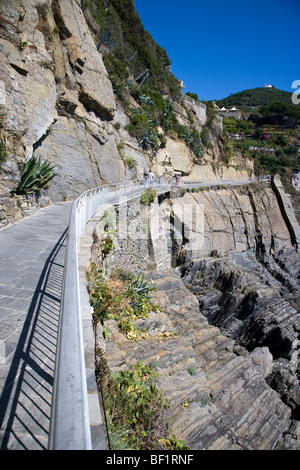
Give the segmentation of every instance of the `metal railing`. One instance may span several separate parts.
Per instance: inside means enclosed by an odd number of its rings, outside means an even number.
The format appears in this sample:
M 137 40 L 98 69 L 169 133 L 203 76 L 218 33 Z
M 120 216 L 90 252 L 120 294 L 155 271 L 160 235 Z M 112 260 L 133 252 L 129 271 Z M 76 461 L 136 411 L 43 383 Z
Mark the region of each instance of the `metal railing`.
M 114 204 L 132 199 L 141 195 L 148 186 L 160 193 L 169 191 L 173 181 L 162 179 L 150 183 L 146 181 L 128 182 L 119 183 L 113 186 L 104 186 L 86 191 L 74 201 L 71 208 L 65 264 L 58 340 L 57 347 L 49 439 L 49 450 L 90 450 L 92 447 L 88 405 L 84 350 L 81 321 L 81 306 L 79 288 L 78 255 L 77 251 L 79 242 L 85 227 L 95 214 L 107 204 Z M 180 182 L 180 187 L 192 188 L 198 186 L 213 187 L 222 183 L 227 185 L 252 183 L 254 179 L 236 182 L 227 181 L 212 183 L 206 183 L 198 181 L 190 182 Z
M 116 203 L 139 196 L 149 186 L 154 189 L 164 191 L 168 189 L 170 185 L 166 180 L 156 180 L 151 183 L 144 181 L 119 183 L 113 186 L 105 186 L 89 190 L 85 192 L 72 203 L 70 215 L 66 254 L 62 297 L 56 359 L 49 437 L 49 450 L 88 450 L 92 449 L 91 433 L 90 429 L 83 339 L 81 321 L 81 306 L 79 290 L 79 281 L 77 249 L 81 236 L 86 225 L 97 212 L 108 203 Z

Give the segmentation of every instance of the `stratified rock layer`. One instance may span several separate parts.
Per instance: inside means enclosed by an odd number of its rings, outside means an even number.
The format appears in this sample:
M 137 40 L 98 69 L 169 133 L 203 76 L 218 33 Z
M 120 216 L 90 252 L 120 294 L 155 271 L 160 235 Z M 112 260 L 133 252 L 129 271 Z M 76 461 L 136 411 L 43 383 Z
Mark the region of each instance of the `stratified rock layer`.
M 136 326 L 141 327 L 149 333 L 145 340 L 132 342 L 121 333 L 113 319 L 105 323 L 112 337 L 104 343 L 109 366 L 112 371 L 125 368 L 140 360 L 155 367 L 159 374 L 156 384 L 170 403 L 171 427 L 178 437 L 183 438 L 192 449 L 225 449 L 229 450 L 246 449 L 273 449 L 280 439 L 282 433 L 288 430 L 290 423 L 290 410 L 280 399 L 275 391 L 265 382 L 264 377 L 269 374 L 272 362 L 272 357 L 267 348 L 257 348 L 250 354 L 243 356 L 237 355 L 234 351 L 234 342 L 221 334 L 218 328 L 211 326 L 200 312 L 196 297 L 187 290 L 179 277 L 171 274 L 161 274 L 154 277 L 158 290 L 154 297 L 162 308 L 162 313 L 151 313 L 148 319 L 136 322 Z
M 122 220 L 121 235 L 128 231 L 128 237 L 116 237 L 114 241 L 115 248 L 104 261 L 108 275 L 115 268 L 136 273 L 148 270 L 147 277 L 155 280 L 158 290 L 153 296 L 163 311 L 150 314 L 148 319 L 136 321 L 136 325 L 148 333 L 145 339 L 133 343 L 123 335 L 113 319 L 106 323 L 112 338 L 103 342 L 100 330 L 98 338 L 112 370 L 123 369 L 140 360 L 155 367 L 159 373 L 157 384 L 164 396 L 169 399 L 172 428 L 179 438 L 183 438 L 192 449 L 299 449 L 299 331 L 299 255 L 293 234 L 299 229 L 291 216 L 291 226 L 286 224 L 284 213 L 286 206 L 280 204 L 272 187 L 260 185 L 250 187 L 189 192 L 181 198 L 176 190 L 159 198 L 151 208 L 146 209 L 136 201 L 112 209 Z M 93 260 L 99 262 L 101 231 L 98 227 L 94 232 Z M 147 226 L 149 231 L 146 236 L 141 237 L 141 228 Z M 199 218 L 190 216 L 198 212 Z

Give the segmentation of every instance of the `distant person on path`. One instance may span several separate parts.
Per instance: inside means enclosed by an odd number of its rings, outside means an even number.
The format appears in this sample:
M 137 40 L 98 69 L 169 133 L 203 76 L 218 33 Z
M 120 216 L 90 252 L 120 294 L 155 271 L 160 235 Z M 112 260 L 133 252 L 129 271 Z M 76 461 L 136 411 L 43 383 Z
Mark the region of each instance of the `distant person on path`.
M 150 184 L 152 184 L 154 180 L 154 174 L 151 172 L 149 172 L 148 176 L 148 180 Z
M 180 175 L 177 174 L 175 175 L 174 176 L 173 182 L 175 186 L 178 186 L 179 182 Z

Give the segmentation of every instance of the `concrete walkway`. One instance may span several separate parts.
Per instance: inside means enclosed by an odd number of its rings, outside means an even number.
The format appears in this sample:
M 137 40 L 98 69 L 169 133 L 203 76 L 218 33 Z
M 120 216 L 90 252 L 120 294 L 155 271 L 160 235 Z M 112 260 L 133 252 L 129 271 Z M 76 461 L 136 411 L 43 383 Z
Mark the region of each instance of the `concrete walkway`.
M 71 203 L 58 203 L 39 210 L 36 214 L 0 230 L 0 426 L 0 449 L 27 449 L 32 450 L 47 449 L 49 430 L 56 344 L 67 233 Z

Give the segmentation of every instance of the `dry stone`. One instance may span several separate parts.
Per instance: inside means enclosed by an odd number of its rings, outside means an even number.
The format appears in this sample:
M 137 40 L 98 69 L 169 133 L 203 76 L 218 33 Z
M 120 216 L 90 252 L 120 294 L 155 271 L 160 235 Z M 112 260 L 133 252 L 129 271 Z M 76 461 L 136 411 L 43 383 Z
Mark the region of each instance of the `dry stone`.
M 168 138 L 167 137 L 166 146 L 164 149 L 160 149 L 157 154 L 157 164 L 160 165 L 160 172 L 164 172 L 164 162 L 167 161 L 175 173 L 179 172 L 184 175 L 188 174 L 191 172 L 193 165 L 193 160 L 192 153 L 189 149 L 185 143 Z

